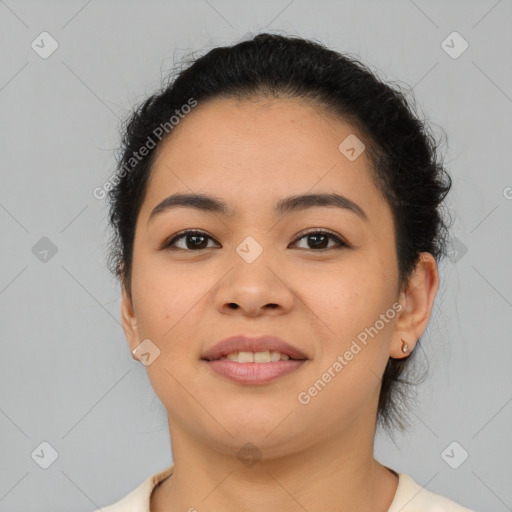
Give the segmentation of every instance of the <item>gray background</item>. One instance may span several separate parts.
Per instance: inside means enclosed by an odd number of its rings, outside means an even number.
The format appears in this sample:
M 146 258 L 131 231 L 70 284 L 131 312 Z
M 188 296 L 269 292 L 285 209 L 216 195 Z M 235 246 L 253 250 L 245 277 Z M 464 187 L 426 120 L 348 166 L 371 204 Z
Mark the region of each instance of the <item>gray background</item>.
M 357 54 L 384 79 L 411 85 L 421 111 L 449 134 L 444 152 L 455 184 L 449 203 L 454 219 L 452 256 L 441 265 L 442 285 L 423 345 L 431 377 L 421 386 L 409 433 L 396 436 L 396 446 L 384 436 L 377 437 L 376 452 L 382 463 L 412 475 L 417 482 L 479 511 L 512 511 L 512 391 L 511 362 L 512 274 L 510 270 L 512 239 L 512 172 L 510 158 L 512 127 L 512 1 L 452 1 L 400 0 L 381 2 L 283 0 L 254 2 L 227 0 L 125 2 L 75 1 L 64 2 L 0 0 L 0 107 L 2 112 L 0 214 L 2 244 L 0 274 L 1 347 L 0 368 L 0 511 L 87 511 L 120 499 L 144 479 L 172 463 L 165 412 L 149 384 L 143 365 L 132 360 L 119 323 L 119 287 L 106 269 L 106 204 L 92 194 L 113 172 L 120 122 L 134 105 L 154 90 L 168 69 L 189 51 L 232 43 L 250 32 L 271 31 L 315 38 L 336 49 Z M 46 30 L 60 46 L 45 60 L 30 45 Z M 455 59 L 441 45 L 456 30 L 470 47 Z M 46 470 L 39 465 L 51 461 L 51 449 L 39 446 L 46 440 L 59 456 Z M 461 40 L 447 40 L 453 52 L 461 49 Z M 449 466 L 461 463 L 465 449 L 470 455 L 456 470 Z M 456 448 L 443 451 L 455 440 Z

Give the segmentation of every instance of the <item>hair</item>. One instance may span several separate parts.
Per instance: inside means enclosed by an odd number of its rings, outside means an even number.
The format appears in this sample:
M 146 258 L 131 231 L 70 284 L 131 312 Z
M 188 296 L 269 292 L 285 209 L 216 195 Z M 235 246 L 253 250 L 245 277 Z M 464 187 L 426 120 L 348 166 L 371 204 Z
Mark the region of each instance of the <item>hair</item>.
M 114 185 L 109 192 L 109 219 L 114 232 L 110 247 L 109 267 L 130 293 L 133 250 L 136 221 L 146 192 L 148 180 L 157 150 L 173 132 L 166 129 L 166 135 L 154 141 L 155 132 L 159 134 L 173 116 L 193 99 L 200 104 L 215 98 L 246 100 L 270 97 L 297 98 L 311 100 L 335 118 L 348 123 L 365 145 L 375 185 L 389 205 L 393 214 L 400 288 L 404 287 L 416 265 L 421 251 L 431 253 L 437 260 L 446 255 L 449 237 L 447 224 L 443 218 L 443 200 L 450 190 L 452 182 L 439 157 L 439 146 L 426 121 L 420 120 L 402 91 L 378 79 L 373 72 L 356 58 L 329 49 L 319 42 L 292 36 L 261 33 L 250 39 L 227 47 L 215 47 L 180 70 L 156 93 L 150 96 L 133 111 L 123 126 L 123 138 L 118 158 Z M 406 370 L 417 350 L 405 359 L 389 359 L 382 379 L 378 407 L 379 424 L 391 433 L 392 427 L 405 428 L 409 383 Z M 144 158 L 134 160 L 134 156 L 150 139 L 154 142 Z

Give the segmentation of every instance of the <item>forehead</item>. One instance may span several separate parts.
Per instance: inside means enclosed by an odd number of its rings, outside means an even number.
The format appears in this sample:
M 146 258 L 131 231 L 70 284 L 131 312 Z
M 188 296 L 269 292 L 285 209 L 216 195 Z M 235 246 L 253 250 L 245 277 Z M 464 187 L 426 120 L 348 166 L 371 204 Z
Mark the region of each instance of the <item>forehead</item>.
M 250 210 L 262 211 L 267 203 L 272 207 L 282 197 L 298 194 L 321 192 L 335 192 L 345 195 L 362 206 L 366 211 L 387 206 L 374 185 L 369 161 L 364 151 L 356 159 L 350 160 L 339 148 L 343 142 L 364 139 L 351 125 L 335 118 L 321 106 L 308 100 L 289 98 L 249 100 L 217 99 L 200 104 L 175 127 L 170 138 L 161 143 L 153 166 L 141 215 L 149 215 L 152 207 L 172 193 L 212 193 L 232 205 L 235 214 Z

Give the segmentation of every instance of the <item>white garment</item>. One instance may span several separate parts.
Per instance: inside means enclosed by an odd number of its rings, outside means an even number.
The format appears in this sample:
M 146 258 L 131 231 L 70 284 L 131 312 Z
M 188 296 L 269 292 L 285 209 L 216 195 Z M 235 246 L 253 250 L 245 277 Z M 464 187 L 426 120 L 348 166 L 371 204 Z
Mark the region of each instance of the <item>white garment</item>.
M 445 497 L 433 493 L 422 487 L 406 474 L 398 472 L 399 482 L 393 501 L 387 512 L 475 512 L 460 505 Z M 94 511 L 95 512 L 150 512 L 150 496 L 157 484 L 172 474 L 173 465 L 164 470 L 149 477 L 137 487 L 118 502 Z

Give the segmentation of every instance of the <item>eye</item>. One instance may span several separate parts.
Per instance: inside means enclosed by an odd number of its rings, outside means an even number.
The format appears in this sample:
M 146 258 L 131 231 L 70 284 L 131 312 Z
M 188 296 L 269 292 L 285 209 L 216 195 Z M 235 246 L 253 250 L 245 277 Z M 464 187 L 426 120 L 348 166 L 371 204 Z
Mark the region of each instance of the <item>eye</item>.
M 190 251 L 207 249 L 213 247 L 208 245 L 208 240 L 215 241 L 212 237 L 203 231 L 195 230 L 187 230 L 176 235 L 164 243 L 162 249 L 169 250 L 181 250 Z M 328 245 L 330 240 L 335 241 L 335 247 L 349 247 L 349 244 L 333 233 L 325 230 L 314 230 L 303 234 L 295 240 L 294 244 L 303 239 L 307 239 L 308 247 L 302 247 L 308 250 L 322 251 L 333 247 Z M 176 242 L 182 242 L 182 247 L 178 246 Z
M 305 249 L 312 250 L 317 250 L 322 251 L 333 247 L 332 246 L 325 245 L 329 243 L 329 239 L 334 240 L 336 245 L 334 247 L 344 247 L 349 247 L 349 244 L 333 233 L 329 231 L 323 230 L 317 230 L 313 231 L 310 231 L 297 238 L 295 243 L 303 239 L 307 239 L 306 243 L 310 245 L 309 247 L 305 247 Z
M 175 250 L 179 249 L 184 250 L 202 250 L 212 247 L 207 247 L 208 240 L 214 240 L 212 237 L 201 231 L 195 230 L 187 230 L 177 235 L 165 242 L 162 248 L 169 250 Z M 184 246 L 180 247 L 176 246 L 176 242 L 184 240 Z

